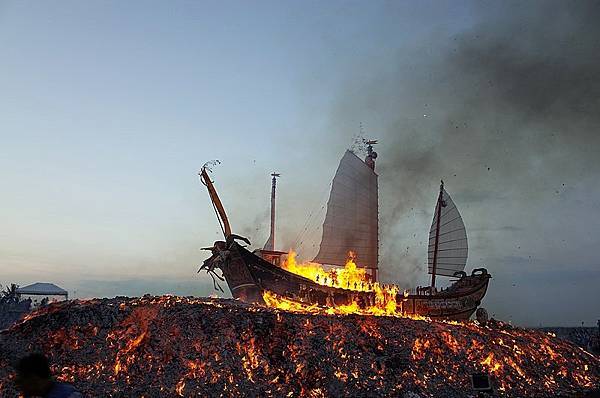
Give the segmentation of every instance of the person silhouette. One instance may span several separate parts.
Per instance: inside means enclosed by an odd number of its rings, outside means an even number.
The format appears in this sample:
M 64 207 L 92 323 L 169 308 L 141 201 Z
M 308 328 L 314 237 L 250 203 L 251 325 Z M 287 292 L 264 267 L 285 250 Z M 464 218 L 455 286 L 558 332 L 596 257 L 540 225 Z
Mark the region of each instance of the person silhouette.
M 83 395 L 79 392 L 70 384 L 57 382 L 52 377 L 48 360 L 43 354 L 35 353 L 21 358 L 17 363 L 15 367 L 16 372 L 15 383 L 17 387 L 22 393 L 25 398 L 32 396 L 46 398 L 83 398 Z

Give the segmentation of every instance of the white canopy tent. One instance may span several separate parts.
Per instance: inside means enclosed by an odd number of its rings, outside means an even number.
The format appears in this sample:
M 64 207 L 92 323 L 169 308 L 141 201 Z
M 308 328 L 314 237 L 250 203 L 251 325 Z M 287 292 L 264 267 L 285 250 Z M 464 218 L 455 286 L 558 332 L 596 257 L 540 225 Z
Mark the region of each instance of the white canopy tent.
M 68 300 L 68 292 L 52 283 L 39 282 L 27 286 L 18 288 L 17 293 L 21 295 L 51 296 L 63 296 Z

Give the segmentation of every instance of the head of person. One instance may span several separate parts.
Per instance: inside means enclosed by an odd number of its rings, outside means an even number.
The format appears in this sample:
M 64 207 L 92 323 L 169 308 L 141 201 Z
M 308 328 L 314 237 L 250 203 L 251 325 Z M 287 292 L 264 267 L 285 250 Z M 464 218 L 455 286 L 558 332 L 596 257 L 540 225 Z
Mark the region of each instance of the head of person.
M 20 391 L 25 395 L 41 396 L 45 394 L 52 385 L 52 379 L 48 359 L 42 354 L 35 353 L 25 356 L 18 361 L 15 368 L 16 372 L 15 384 Z

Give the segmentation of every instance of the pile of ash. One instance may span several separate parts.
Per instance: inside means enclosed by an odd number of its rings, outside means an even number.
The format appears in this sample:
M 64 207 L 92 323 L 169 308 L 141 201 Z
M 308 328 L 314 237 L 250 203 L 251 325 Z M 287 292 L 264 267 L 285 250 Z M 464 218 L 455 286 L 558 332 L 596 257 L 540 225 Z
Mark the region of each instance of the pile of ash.
M 489 374 L 496 396 L 504 397 L 566 397 L 586 393 L 600 384 L 600 359 L 573 344 L 542 331 L 514 328 L 501 323 L 492 323 L 484 328 L 474 323 L 457 324 L 389 317 L 298 314 L 242 304 L 234 300 L 147 296 L 140 298 L 119 298 L 56 303 L 30 315 L 0 335 L 0 396 L 17 396 L 12 381 L 14 374 L 11 364 L 18 358 L 30 352 L 43 352 L 48 356 L 59 379 L 73 384 L 87 396 L 124 397 L 219 396 L 334 397 L 350 396 L 475 397 L 470 376 L 475 373 Z

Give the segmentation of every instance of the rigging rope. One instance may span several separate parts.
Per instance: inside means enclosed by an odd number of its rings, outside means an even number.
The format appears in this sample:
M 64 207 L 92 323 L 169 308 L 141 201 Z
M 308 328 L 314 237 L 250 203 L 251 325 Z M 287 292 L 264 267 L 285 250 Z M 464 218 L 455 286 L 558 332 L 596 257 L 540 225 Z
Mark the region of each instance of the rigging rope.
M 319 239 L 319 237 L 316 233 L 320 226 L 320 220 L 323 213 L 326 207 L 323 204 L 317 214 L 316 212 L 317 217 L 314 218 L 312 223 L 307 227 L 306 232 L 302 238 L 298 245 L 298 252 L 303 246 L 308 238 L 308 243 L 313 243 L 313 247 Z
M 212 205 L 218 220 L 219 224 L 224 236 L 225 236 L 225 232 L 224 227 L 217 209 L 216 206 L 212 200 L 211 201 Z
M 311 226 L 312 226 L 311 221 L 313 221 L 313 217 L 316 211 L 320 212 L 324 209 L 325 205 L 321 205 L 324 199 L 332 184 L 332 180 L 325 188 L 322 193 L 319 200 L 316 204 L 312 211 L 310 212 L 308 217 L 303 227 L 300 231 L 294 242 L 294 246 L 299 249 L 303 241 L 306 237 L 306 234 Z

